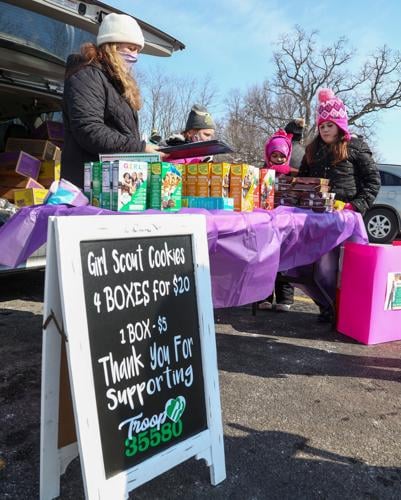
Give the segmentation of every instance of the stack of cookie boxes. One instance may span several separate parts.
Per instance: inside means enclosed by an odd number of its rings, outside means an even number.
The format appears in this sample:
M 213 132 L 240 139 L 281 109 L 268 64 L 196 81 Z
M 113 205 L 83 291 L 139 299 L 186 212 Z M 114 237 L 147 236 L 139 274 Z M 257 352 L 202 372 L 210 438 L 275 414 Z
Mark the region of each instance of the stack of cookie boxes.
M 316 212 L 331 212 L 334 208 L 335 193 L 330 192 L 329 180 L 324 178 L 304 177 L 292 177 L 283 175 L 278 178 L 276 188 L 275 207 L 282 205 L 287 206 L 297 206 L 304 208 L 311 209 Z
M 160 154 L 143 154 L 120 154 L 100 155 L 100 162 L 85 163 L 84 184 L 84 193 L 89 199 L 91 204 L 103 208 L 119 211 L 141 211 L 150 208 L 166 211 L 175 211 L 181 209 L 182 187 L 182 166 L 160 161 Z
M 259 169 L 251 165 L 210 162 L 182 164 L 176 164 L 161 162 L 158 154 L 111 154 L 109 155 L 100 155 L 100 161 L 85 164 L 85 173 L 84 192 L 94 206 L 120 211 L 141 211 L 148 208 L 166 211 L 176 211 L 183 207 L 245 211 L 251 211 L 255 208 L 273 209 L 274 195 L 274 170 Z
M 184 165 L 183 178 L 183 190 L 184 198 L 182 203 L 186 206 L 193 207 L 233 209 L 237 211 L 251 211 L 255 208 L 273 209 L 274 189 L 274 170 L 260 169 L 247 164 L 214 163 L 192 163 Z
M 19 207 L 30 205 L 41 204 L 48 193 L 48 189 L 53 181 L 60 179 L 60 167 L 61 151 L 60 147 L 63 143 L 63 131 L 62 124 L 55 122 L 44 122 L 41 126 L 34 130 L 31 138 L 17 138 L 9 137 L 5 145 L 5 151 L 0 154 L 0 196 L 14 203 Z

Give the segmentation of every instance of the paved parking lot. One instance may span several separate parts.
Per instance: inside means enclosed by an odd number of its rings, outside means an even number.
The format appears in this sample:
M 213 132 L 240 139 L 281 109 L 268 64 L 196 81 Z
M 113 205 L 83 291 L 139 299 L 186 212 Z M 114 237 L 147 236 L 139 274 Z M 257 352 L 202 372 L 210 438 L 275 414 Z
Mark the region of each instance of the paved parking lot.
M 254 317 L 249 307 L 214 311 L 215 315 L 227 469 L 227 480 L 215 488 L 210 485 L 208 470 L 204 463 L 191 460 L 155 479 L 131 494 L 132 498 L 145 499 L 245 499 L 397 499 L 401 497 L 401 341 L 369 347 L 357 344 L 316 321 L 317 309 L 307 297 L 297 294 L 294 309 L 290 313 L 260 312 Z M 0 393 L 0 498 L 29 499 L 38 498 L 41 335 L 43 288 L 43 274 L 34 273 L 13 278 L 1 278 L 0 295 L 0 332 L 1 338 Z M 83 496 L 79 460 L 74 460 L 62 480 L 62 498 L 75 500 Z

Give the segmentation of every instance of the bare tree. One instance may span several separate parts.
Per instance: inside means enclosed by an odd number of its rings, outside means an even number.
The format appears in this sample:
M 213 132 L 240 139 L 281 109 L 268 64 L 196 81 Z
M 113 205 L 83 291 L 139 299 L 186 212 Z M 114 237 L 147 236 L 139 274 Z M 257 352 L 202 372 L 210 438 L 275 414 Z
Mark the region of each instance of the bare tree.
M 155 128 L 164 139 L 172 133 L 182 131 L 185 125 L 188 114 L 193 104 L 196 103 L 206 106 L 212 113 L 216 91 L 209 77 L 205 77 L 203 80 L 172 76 L 159 70 L 155 70 L 146 74 L 140 74 L 138 77 L 143 95 L 144 104 L 141 113 L 141 127 L 144 132 L 148 134 Z
M 358 71 L 351 71 L 351 65 L 355 58 L 355 51 L 349 48 L 347 40 L 343 36 L 330 46 L 322 47 L 318 44 L 318 32 L 307 33 L 297 25 L 293 32 L 282 36 L 277 43 L 277 50 L 273 53 L 274 74 L 273 78 L 251 88 L 243 95 L 237 95 L 235 102 L 229 99 L 226 103 L 227 114 L 226 119 L 225 138 L 234 140 L 233 144 L 236 149 L 246 152 L 247 157 L 263 159 L 263 143 L 268 135 L 295 117 L 304 117 L 306 124 L 306 138 L 310 138 L 315 132 L 316 95 L 321 87 L 330 87 L 343 99 L 348 108 L 349 124 L 370 139 L 374 136 L 373 126 L 379 111 L 401 106 L 401 54 L 386 47 L 379 48 L 367 58 Z M 247 142 L 252 131 L 258 139 Z M 241 133 L 233 137 L 233 128 Z M 242 127 L 237 125 L 242 122 Z

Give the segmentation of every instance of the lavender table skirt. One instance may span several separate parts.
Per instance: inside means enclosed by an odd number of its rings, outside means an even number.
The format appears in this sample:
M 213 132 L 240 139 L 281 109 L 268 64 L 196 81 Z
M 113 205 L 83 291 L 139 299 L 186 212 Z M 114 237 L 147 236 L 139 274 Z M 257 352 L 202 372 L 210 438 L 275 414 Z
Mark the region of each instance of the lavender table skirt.
M 243 305 L 263 299 L 272 292 L 277 272 L 305 266 L 318 261 L 323 263 L 321 275 L 327 275 L 328 286 L 333 285 L 335 261 L 323 257 L 346 240 L 362 243 L 367 243 L 366 231 L 360 214 L 350 211 L 321 214 L 306 210 L 288 207 L 279 207 L 272 211 L 255 210 L 254 212 L 231 212 L 219 210 L 211 211 L 200 209 L 183 209 L 178 213 L 191 213 L 204 214 L 206 218 L 211 271 L 212 289 L 214 307 L 218 308 Z M 116 213 L 90 206 L 73 208 L 63 205 L 46 205 L 23 208 L 0 228 L 0 264 L 15 267 L 26 260 L 35 251 L 46 242 L 48 216 L 104 215 Z M 163 213 L 153 210 L 149 210 L 142 213 Z M 328 260 L 328 268 L 324 269 L 324 264 Z

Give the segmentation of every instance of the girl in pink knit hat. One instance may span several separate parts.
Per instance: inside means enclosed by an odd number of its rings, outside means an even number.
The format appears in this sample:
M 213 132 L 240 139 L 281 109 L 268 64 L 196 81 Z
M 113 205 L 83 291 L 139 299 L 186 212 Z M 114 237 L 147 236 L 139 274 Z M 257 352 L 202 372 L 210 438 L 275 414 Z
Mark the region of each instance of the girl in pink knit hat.
M 272 135 L 266 142 L 265 147 L 265 162 L 267 167 L 275 170 L 279 174 L 289 175 L 293 169 L 289 165 L 292 149 L 292 134 L 288 134 L 284 130 L 280 129 Z
M 363 215 L 372 206 L 380 187 L 380 176 L 373 158 L 370 148 L 362 138 L 350 134 L 348 127 L 348 118 L 346 108 L 342 100 L 329 89 L 321 89 L 318 94 L 317 122 L 318 134 L 306 148 L 306 151 L 299 170 L 299 176 L 324 178 L 329 179 L 331 189 L 339 203 L 340 207 L 358 212 Z M 332 313 L 327 304 L 319 304 L 321 313 L 318 320 L 332 322 Z
M 359 212 L 363 215 L 373 204 L 380 187 L 380 176 L 369 147 L 362 138 L 351 135 L 348 128 L 348 118 L 346 108 L 342 100 L 329 89 L 321 89 L 318 94 L 317 124 L 318 134 L 307 147 L 298 175 L 301 176 L 326 178 L 330 180 L 331 191 L 336 193 L 336 199 L 344 203 L 344 208 Z
M 265 147 L 265 161 L 267 168 L 274 169 L 277 175 L 289 175 L 293 172 L 297 172 L 297 169 L 293 169 L 289 164 L 292 150 L 292 134 L 288 134 L 285 130 L 280 129 L 267 140 Z M 284 283 L 276 279 L 274 294 L 271 294 L 267 299 L 258 303 L 258 308 L 262 310 L 269 310 L 273 308 L 272 302 L 275 294 L 276 301 L 275 310 L 279 312 L 285 312 L 289 311 L 294 300 L 294 289 L 292 285 L 288 283 Z

